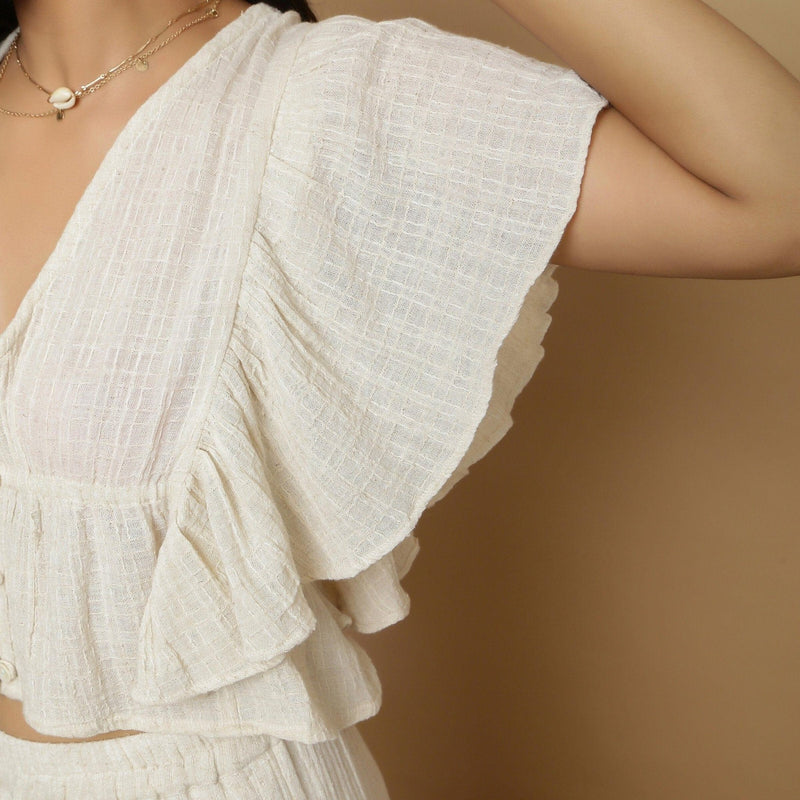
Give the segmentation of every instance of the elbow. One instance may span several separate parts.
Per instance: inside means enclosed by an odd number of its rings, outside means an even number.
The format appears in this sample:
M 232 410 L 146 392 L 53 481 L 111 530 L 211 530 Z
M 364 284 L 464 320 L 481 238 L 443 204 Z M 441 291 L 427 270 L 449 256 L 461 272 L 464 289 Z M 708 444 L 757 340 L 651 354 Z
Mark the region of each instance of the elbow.
M 800 209 L 795 213 L 784 227 L 783 232 L 776 235 L 775 269 L 780 276 L 800 276 Z
M 785 250 L 785 257 L 787 262 L 790 266 L 792 275 L 800 275 L 800 202 L 798 202 L 792 214 L 788 224 L 790 229 L 786 239 L 788 239 Z
M 753 277 L 768 278 L 788 277 L 800 275 L 800 201 L 795 203 L 787 202 L 784 196 L 779 202 L 773 203 L 758 214 L 761 245 L 758 249 L 760 253 Z

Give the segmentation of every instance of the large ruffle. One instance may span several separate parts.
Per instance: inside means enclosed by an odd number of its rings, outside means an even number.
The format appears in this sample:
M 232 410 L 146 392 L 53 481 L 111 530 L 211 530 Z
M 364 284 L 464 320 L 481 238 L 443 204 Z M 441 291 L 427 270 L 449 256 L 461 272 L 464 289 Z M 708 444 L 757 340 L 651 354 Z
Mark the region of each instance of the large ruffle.
M 173 509 L 158 556 L 140 630 L 134 700 L 144 704 L 175 704 L 255 676 L 262 697 L 289 698 L 298 706 L 294 723 L 265 723 L 271 733 L 312 741 L 333 737 L 337 731 L 377 711 L 381 694 L 379 679 L 366 653 L 344 630 L 350 626 L 362 633 L 373 633 L 406 617 L 411 602 L 401 583 L 420 549 L 413 531 L 421 512 L 445 495 L 511 428 L 511 406 L 544 354 L 541 342 L 550 321 L 548 310 L 558 291 L 551 266 L 535 281 L 497 355 L 496 369 L 484 371 L 484 382 L 466 394 L 470 411 L 469 436 L 433 472 L 422 491 L 402 482 L 403 463 L 396 464 L 398 479 L 387 489 L 405 515 L 392 517 L 392 523 L 367 521 L 356 541 L 321 523 L 313 475 L 300 455 L 292 455 L 292 443 L 302 432 L 284 428 L 286 407 L 270 374 L 270 349 L 257 347 L 272 337 L 256 327 L 261 315 L 257 298 L 267 296 L 257 284 L 258 270 L 241 307 L 247 324 L 237 326 L 223 366 L 214 400 L 197 445 L 192 466 Z M 386 511 L 377 497 L 372 513 Z M 287 402 L 296 396 L 287 384 Z

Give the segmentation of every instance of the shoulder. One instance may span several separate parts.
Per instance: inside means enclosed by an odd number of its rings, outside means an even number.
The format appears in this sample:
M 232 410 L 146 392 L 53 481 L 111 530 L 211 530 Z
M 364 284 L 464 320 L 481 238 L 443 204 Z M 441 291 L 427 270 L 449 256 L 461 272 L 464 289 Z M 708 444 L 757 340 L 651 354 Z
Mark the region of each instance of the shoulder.
M 514 51 L 482 40 L 449 32 L 421 19 L 410 17 L 377 21 L 354 15 L 338 15 L 313 23 L 303 23 L 304 29 L 295 64 L 295 70 L 299 73 L 331 74 L 355 70 L 361 79 L 366 80 L 382 70 L 396 68 L 408 73 L 417 73 L 441 56 L 473 58 L 476 52 L 488 48 L 525 58 Z
M 290 82 L 307 97 L 319 103 L 346 99 L 348 104 L 361 105 L 366 96 L 401 101 L 410 105 L 461 104 L 483 106 L 493 99 L 511 95 L 527 101 L 545 94 L 559 94 L 562 98 L 586 92 L 587 87 L 577 74 L 567 68 L 535 59 L 510 48 L 482 39 L 455 33 L 415 17 L 376 21 L 353 15 L 337 15 L 315 23 L 301 23 Z

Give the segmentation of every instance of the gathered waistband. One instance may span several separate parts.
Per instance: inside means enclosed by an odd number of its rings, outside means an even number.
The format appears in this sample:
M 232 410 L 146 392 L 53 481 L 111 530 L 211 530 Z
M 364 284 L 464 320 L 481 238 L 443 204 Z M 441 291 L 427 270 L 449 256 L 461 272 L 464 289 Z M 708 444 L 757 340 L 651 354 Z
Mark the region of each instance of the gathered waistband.
M 51 743 L 31 741 L 14 737 L 0 731 L 0 783 L 5 779 L 13 783 L 30 775 L 42 780 L 50 777 L 87 776 L 108 773 L 124 774 L 129 782 L 141 774 L 142 788 L 151 791 L 166 791 L 171 787 L 186 784 L 214 784 L 223 775 L 240 769 L 272 748 L 276 740 L 268 735 L 256 735 L 225 737 L 209 737 L 193 734 L 143 732 L 131 735 L 85 742 Z
M 50 743 L 24 740 L 0 732 L 0 800 L 135 800 L 165 798 L 172 800 L 390 800 L 380 770 L 355 725 L 342 730 L 336 738 L 312 744 L 259 735 L 219 737 L 190 734 L 144 732 L 126 736 L 83 742 Z

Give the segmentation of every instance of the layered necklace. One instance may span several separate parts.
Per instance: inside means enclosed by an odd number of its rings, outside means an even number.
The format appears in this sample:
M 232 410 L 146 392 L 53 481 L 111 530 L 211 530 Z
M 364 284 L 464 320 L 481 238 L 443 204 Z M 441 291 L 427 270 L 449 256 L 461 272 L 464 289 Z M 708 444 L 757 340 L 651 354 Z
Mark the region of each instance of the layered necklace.
M 37 113 L 15 111 L 0 107 L 0 113 L 16 117 L 41 118 L 55 115 L 57 120 L 62 120 L 66 111 L 74 107 L 79 99 L 98 90 L 118 75 L 132 67 L 141 72 L 148 70 L 150 57 L 191 27 L 208 19 L 218 17 L 218 6 L 222 0 L 204 0 L 173 18 L 134 53 L 86 84 L 74 90 L 66 86 L 61 86 L 52 91 L 45 88 L 33 79 L 22 63 L 19 52 L 20 29 L 16 34 L 0 64 L 0 82 L 5 74 L 7 66 L 13 53 L 19 67 L 27 79 L 47 96 L 48 101 L 52 107 L 49 111 Z M 157 45 L 152 44 L 180 19 L 203 9 L 207 8 L 204 14 L 186 23 Z

